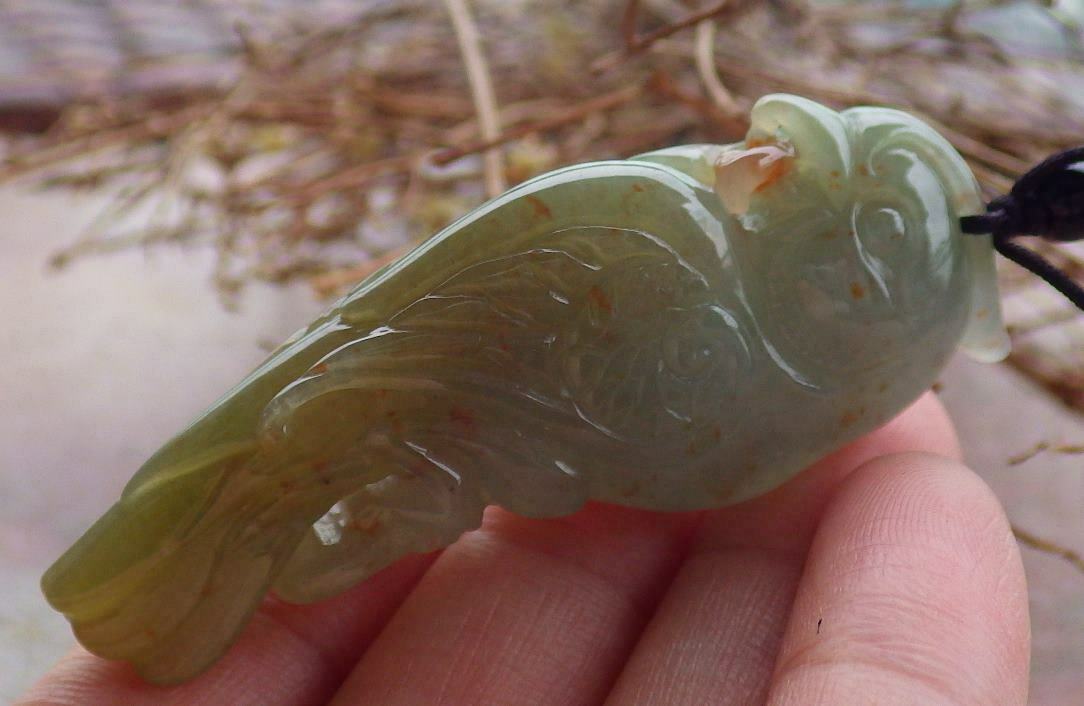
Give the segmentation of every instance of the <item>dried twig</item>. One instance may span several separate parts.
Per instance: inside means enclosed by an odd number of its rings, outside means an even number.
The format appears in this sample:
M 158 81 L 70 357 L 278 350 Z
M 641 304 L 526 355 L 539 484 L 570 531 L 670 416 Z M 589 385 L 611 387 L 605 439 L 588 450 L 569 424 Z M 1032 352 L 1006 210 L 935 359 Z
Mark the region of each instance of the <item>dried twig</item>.
M 237 81 L 219 90 L 195 90 L 166 104 L 135 96 L 75 104 L 37 144 L 0 164 L 0 179 L 28 176 L 52 188 L 108 189 L 124 193 L 79 241 L 57 254 L 58 263 L 120 248 L 179 243 L 209 243 L 217 255 L 214 280 L 226 295 L 253 278 L 276 282 L 304 278 L 324 296 L 348 284 L 503 188 L 500 177 L 516 182 L 563 164 L 625 155 L 678 143 L 739 140 L 748 127 L 746 108 L 767 91 L 800 93 L 838 108 L 871 103 L 907 109 L 936 125 L 967 159 L 988 196 L 1007 191 L 1020 172 L 1043 156 L 1081 141 L 1084 127 L 1070 89 L 1075 58 L 1034 60 L 1008 52 L 992 55 L 988 38 L 971 33 L 969 19 L 984 3 L 965 3 L 950 11 L 900 10 L 897 3 L 833 6 L 747 0 L 654 2 L 595 0 L 560 4 L 544 17 L 521 21 L 495 0 L 447 0 L 443 3 L 387 2 L 340 26 L 305 32 L 246 31 Z M 1002 271 L 1015 346 L 1009 362 L 1070 404 L 1084 410 L 1084 326 L 1063 305 L 1037 295 L 1027 276 L 1007 267 Z M 1036 244 L 1046 256 L 1084 279 L 1084 255 Z M 870 42 L 871 23 L 892 42 Z
M 611 70 L 630 57 L 645 51 L 661 40 L 668 38 L 688 28 L 707 20 L 717 20 L 735 17 L 750 8 L 755 0 L 724 0 L 710 7 L 692 13 L 683 19 L 671 24 L 665 25 L 642 35 L 635 31 L 635 25 L 639 10 L 639 0 L 630 0 L 627 5 L 622 25 L 626 43 L 622 50 L 605 55 L 591 64 L 591 71 L 597 74 Z
M 1021 465 L 1042 453 L 1049 451 L 1054 453 L 1072 455 L 1084 454 L 1084 445 L 1078 444 L 1053 444 L 1047 441 L 1040 441 L 1033 448 L 1009 458 L 1007 462 L 1009 466 Z
M 468 155 L 492 148 L 529 135 L 549 131 L 568 124 L 580 121 L 589 116 L 607 111 L 629 102 L 638 96 L 642 91 L 640 84 L 623 87 L 609 93 L 584 101 L 542 121 L 530 123 L 515 127 L 492 139 L 484 140 L 458 147 L 442 150 L 431 156 L 431 163 L 438 165 L 444 165 Z
M 732 117 L 742 114 L 742 109 L 722 82 L 715 67 L 714 51 L 715 29 L 715 20 L 709 19 L 701 22 L 696 26 L 695 59 L 698 73 L 705 88 L 717 107 L 724 113 Z
M 314 277 L 310 278 L 309 282 L 318 295 L 327 298 L 338 294 L 345 288 L 368 277 L 383 267 L 393 262 L 416 246 L 416 243 L 410 242 L 393 249 L 374 259 L 341 269 L 326 272 Z
M 1012 530 L 1017 540 L 1022 544 L 1038 551 L 1063 559 L 1079 571 L 1084 573 L 1084 557 L 1079 552 L 1062 546 L 1052 541 L 1044 539 L 1013 525 Z
M 500 132 L 500 124 L 495 95 L 486 62 L 481 50 L 481 43 L 477 30 L 466 6 L 466 0 L 444 0 L 454 26 L 470 85 L 483 139 L 489 141 L 497 140 Z M 500 151 L 494 146 L 485 150 L 484 155 L 486 190 L 491 199 L 503 192 L 506 188 Z

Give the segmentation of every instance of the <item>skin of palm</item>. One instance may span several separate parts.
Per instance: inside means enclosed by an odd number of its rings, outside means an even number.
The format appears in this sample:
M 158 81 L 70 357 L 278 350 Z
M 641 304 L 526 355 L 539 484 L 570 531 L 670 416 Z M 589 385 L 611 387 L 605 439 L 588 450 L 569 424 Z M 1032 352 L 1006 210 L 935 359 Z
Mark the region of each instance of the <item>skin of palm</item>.
M 573 513 L 589 499 L 662 511 L 688 511 L 734 504 L 771 490 L 820 457 L 887 422 L 929 387 L 954 349 L 991 362 L 1006 355 L 989 237 L 961 235 L 958 219 L 984 210 L 974 178 L 955 150 L 931 128 L 905 113 L 881 108 L 830 109 L 797 96 L 771 94 L 754 105 L 747 139 L 738 144 L 678 146 L 624 160 L 576 165 L 534 178 L 459 219 L 402 259 L 373 274 L 292 339 L 144 464 L 112 507 L 42 578 L 46 598 L 70 619 L 79 642 L 101 657 L 131 661 L 146 680 L 167 685 L 191 678 L 215 661 L 233 642 L 269 589 L 291 602 L 314 602 L 345 590 L 408 553 L 437 550 L 478 525 L 490 503 L 533 518 Z

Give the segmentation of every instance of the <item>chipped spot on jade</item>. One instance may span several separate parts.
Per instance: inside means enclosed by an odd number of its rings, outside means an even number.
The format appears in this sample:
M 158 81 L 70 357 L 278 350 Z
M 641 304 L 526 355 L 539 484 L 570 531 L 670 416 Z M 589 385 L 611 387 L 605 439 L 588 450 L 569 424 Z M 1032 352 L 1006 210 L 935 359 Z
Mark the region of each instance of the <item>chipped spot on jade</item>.
M 589 499 L 663 511 L 693 510 L 735 503 L 775 488 L 813 461 L 889 420 L 928 388 L 958 345 L 983 360 L 1005 355 L 989 238 L 960 235 L 958 217 L 983 211 L 974 178 L 948 142 L 911 116 L 887 109 L 858 108 L 838 113 L 801 98 L 775 94 L 757 102 L 746 142 L 728 146 L 697 145 L 566 168 L 530 180 L 463 217 L 405 257 L 367 279 L 284 346 L 142 466 L 114 506 L 44 575 L 44 592 L 89 650 L 106 658 L 130 661 L 149 682 L 175 683 L 192 677 L 215 661 L 235 639 L 269 589 L 292 602 L 312 602 L 339 593 L 406 554 L 443 547 L 477 525 L 490 503 L 533 518 L 572 513 Z

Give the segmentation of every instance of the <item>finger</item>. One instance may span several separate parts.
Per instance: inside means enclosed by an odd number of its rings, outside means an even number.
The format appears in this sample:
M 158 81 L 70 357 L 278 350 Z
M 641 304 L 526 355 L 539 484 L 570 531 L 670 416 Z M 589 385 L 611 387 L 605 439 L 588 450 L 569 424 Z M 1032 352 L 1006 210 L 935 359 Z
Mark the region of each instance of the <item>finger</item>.
M 933 396 L 928 394 L 887 426 L 819 462 L 792 481 L 767 496 L 735 507 L 706 513 L 687 558 L 612 691 L 608 704 L 743 704 L 764 702 L 807 548 L 824 505 L 840 481 L 871 457 L 913 449 L 958 454 L 958 445 L 945 411 Z
M 127 664 L 103 660 L 79 648 L 63 660 L 16 704 L 22 706 L 171 705 L 197 706 L 227 704 L 234 706 L 305 706 L 326 703 L 350 669 L 433 560 L 433 556 L 413 556 L 382 572 L 360 586 L 336 598 L 309 606 L 293 606 L 271 599 L 264 604 L 237 644 L 217 664 L 194 680 L 175 687 L 156 687 L 143 682 Z
M 911 451 L 923 451 L 956 459 L 962 456 L 952 423 L 935 394 L 927 393 L 885 426 L 826 457 L 776 490 L 745 503 L 722 510 L 704 522 L 703 532 L 714 536 L 715 545 L 753 547 L 803 555 L 808 548 L 826 505 L 845 478 L 861 465 L 880 456 Z
M 478 704 L 528 706 L 532 704 L 596 704 L 604 696 L 676 568 L 695 514 L 664 515 L 609 506 L 591 506 L 571 517 L 549 520 L 526 520 L 498 510 L 488 511 L 483 528 L 466 536 L 446 550 L 369 651 L 332 702 L 337 706 L 361 704 L 399 705 Z
M 790 619 L 771 688 L 770 705 L 868 703 L 874 694 L 878 704 L 1025 704 L 1027 689 L 1029 632 L 1025 582 L 1018 549 L 997 499 L 975 474 L 956 462 L 924 454 L 906 454 L 874 460 L 851 475 L 831 502 L 813 543 Z

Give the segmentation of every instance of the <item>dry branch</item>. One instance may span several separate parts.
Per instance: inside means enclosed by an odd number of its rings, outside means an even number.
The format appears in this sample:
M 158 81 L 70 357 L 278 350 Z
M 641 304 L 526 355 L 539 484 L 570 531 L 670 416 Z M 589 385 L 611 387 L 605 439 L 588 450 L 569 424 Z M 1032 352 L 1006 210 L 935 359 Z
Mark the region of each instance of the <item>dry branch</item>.
M 30 144 L 21 141 L 0 164 L 0 180 L 29 179 L 49 188 L 108 189 L 121 195 L 90 232 L 57 254 L 56 264 L 122 248 L 183 243 L 209 243 L 219 255 L 213 279 L 226 297 L 249 280 L 308 280 L 322 297 L 334 294 L 504 187 L 566 163 L 618 157 L 677 143 L 736 141 L 747 130 L 747 109 L 761 94 L 778 91 L 799 93 L 840 108 L 858 104 L 895 105 L 928 119 L 965 155 L 989 196 L 1007 190 L 1020 172 L 1050 152 L 1084 141 L 1077 54 L 1028 56 L 973 30 L 969 15 L 1004 3 L 963 3 L 949 10 L 901 10 L 899 3 L 809 4 L 796 0 L 650 0 L 525 0 L 526 15 L 517 16 L 501 0 L 363 2 L 359 20 L 300 34 L 289 27 L 244 31 L 237 81 L 216 91 L 203 88 L 163 101 L 137 95 L 107 96 L 70 105 L 53 128 Z M 1023 274 L 1006 266 L 1003 280 L 1016 349 L 1010 362 L 1072 406 L 1084 409 L 1084 326 L 1078 317 Z M 1043 254 L 1084 278 L 1084 252 L 1042 245 Z M 869 41 L 871 26 L 890 39 Z

